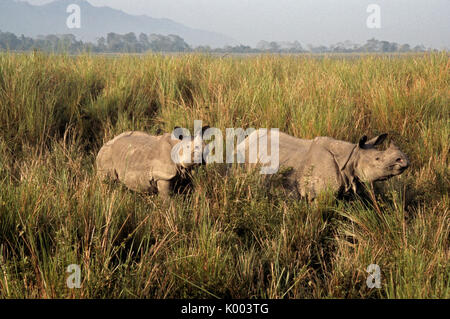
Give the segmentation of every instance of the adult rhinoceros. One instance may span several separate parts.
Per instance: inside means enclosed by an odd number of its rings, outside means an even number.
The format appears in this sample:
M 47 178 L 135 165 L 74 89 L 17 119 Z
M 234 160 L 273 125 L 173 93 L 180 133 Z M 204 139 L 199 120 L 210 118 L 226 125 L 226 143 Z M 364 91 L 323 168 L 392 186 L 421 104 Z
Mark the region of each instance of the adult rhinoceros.
M 409 162 L 405 154 L 400 151 L 393 143 L 385 150 L 377 150 L 375 147 L 381 144 L 386 139 L 387 134 L 380 135 L 368 141 L 366 136 L 362 137 L 359 142 L 355 144 L 327 137 L 317 137 L 311 140 L 296 138 L 280 132 L 279 137 L 279 165 L 292 168 L 288 178 L 291 186 L 303 197 L 313 199 L 320 193 L 326 190 L 330 190 L 336 194 L 352 191 L 357 193 L 362 183 L 371 183 L 388 179 L 402 173 L 409 166 Z M 254 132 L 237 146 L 238 153 L 245 154 L 246 163 L 248 163 L 249 142 L 259 140 L 251 135 L 260 134 L 260 129 Z M 271 137 L 269 133 L 267 140 L 270 141 Z M 261 134 L 268 134 L 264 130 Z
M 160 196 L 166 198 L 170 193 L 172 182 L 179 177 L 185 177 L 187 172 L 196 164 L 202 163 L 202 152 L 203 144 L 202 137 L 203 131 L 208 127 L 204 127 L 201 132 L 194 137 L 175 136 L 169 133 L 164 134 L 160 136 L 153 136 L 143 132 L 135 131 L 131 131 L 120 134 L 105 144 L 100 150 L 96 158 L 97 174 L 100 178 L 118 180 L 124 183 L 129 189 L 140 192 L 158 192 Z

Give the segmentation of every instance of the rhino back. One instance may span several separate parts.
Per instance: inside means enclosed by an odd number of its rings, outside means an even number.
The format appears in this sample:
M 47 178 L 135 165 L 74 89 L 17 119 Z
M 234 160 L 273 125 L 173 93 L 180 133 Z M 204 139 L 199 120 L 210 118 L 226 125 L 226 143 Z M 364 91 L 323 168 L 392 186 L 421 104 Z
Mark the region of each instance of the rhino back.
M 97 173 L 102 179 L 109 178 L 117 178 L 114 164 L 113 159 L 112 147 L 116 141 L 128 135 L 135 134 L 139 135 L 143 132 L 137 132 L 127 131 L 115 137 L 104 144 L 99 151 L 96 160 Z
M 309 149 L 312 143 L 312 140 L 296 138 L 285 133 L 279 131 L 279 158 L 280 166 L 285 166 L 294 168 L 298 168 L 300 162 Z M 237 150 L 243 154 L 245 154 L 245 162 L 249 164 L 249 145 L 255 147 L 254 143 L 258 143 L 258 137 L 260 138 L 267 139 L 267 143 L 269 150 L 271 143 L 271 135 L 270 131 L 257 130 L 251 134 L 242 142 L 238 145 Z
M 97 156 L 97 166 L 100 175 L 116 177 L 125 184 L 128 188 L 139 191 L 148 191 L 154 188 L 153 182 L 160 180 L 169 180 L 176 176 L 177 172 L 177 168 L 171 159 L 171 152 L 172 146 L 170 142 L 170 134 L 166 134 L 162 136 L 152 136 L 143 132 L 125 132 L 115 138 L 104 145 Z
M 131 135 L 125 136 L 117 140 L 112 146 L 112 158 L 118 172 L 119 176 L 128 171 L 132 171 L 139 172 L 143 174 L 148 174 L 157 180 L 161 179 L 168 180 L 172 178 L 176 175 L 176 167 L 171 158 L 171 152 L 172 148 L 170 143 L 168 143 L 166 136 L 140 135 Z

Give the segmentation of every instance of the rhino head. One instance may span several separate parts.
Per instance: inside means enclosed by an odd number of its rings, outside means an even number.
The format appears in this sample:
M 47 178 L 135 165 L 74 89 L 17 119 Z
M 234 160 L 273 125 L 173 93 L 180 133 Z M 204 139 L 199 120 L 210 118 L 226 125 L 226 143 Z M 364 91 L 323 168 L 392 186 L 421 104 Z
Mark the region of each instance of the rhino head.
M 379 150 L 375 147 L 382 144 L 388 134 L 382 134 L 368 141 L 367 140 L 367 136 L 363 136 L 353 151 L 353 154 L 351 159 L 355 176 L 360 180 L 364 182 L 369 182 L 382 181 L 401 174 L 409 167 L 409 161 L 405 154 L 396 146 L 391 142 L 390 146 L 385 150 Z
M 210 127 L 208 126 L 204 126 L 201 131 L 195 133 L 194 137 L 190 136 L 190 135 L 188 130 L 179 127 L 175 127 L 172 133 L 172 139 L 174 142 L 171 154 L 172 160 L 179 165 L 184 168 L 190 168 L 195 165 L 204 163 L 203 156 L 203 150 L 205 146 L 203 139 L 203 135 L 205 131 Z

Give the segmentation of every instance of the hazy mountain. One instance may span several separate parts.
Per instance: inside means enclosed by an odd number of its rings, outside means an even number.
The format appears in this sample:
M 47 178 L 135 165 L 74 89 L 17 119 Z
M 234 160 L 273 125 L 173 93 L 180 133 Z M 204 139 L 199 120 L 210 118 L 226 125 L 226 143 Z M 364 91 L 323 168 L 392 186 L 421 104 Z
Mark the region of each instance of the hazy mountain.
M 174 34 L 180 36 L 189 44 L 193 46 L 206 45 L 213 47 L 222 47 L 226 45 L 234 45 L 238 43 L 231 38 L 218 33 L 190 28 L 186 26 L 168 19 L 156 19 L 145 15 L 138 16 L 130 15 L 118 10 L 107 7 L 95 7 L 83 0 L 58 0 L 45 5 L 35 6 L 25 2 L 17 2 L 13 0 L 0 0 L 0 30 L 14 33 L 20 35 L 35 37 L 39 35 L 72 33 L 83 41 L 94 41 L 101 36 L 105 36 L 110 32 L 122 34 L 130 32 L 150 34 L 154 33 L 163 35 Z M 70 14 L 65 11 L 70 4 L 78 4 L 81 9 L 81 29 L 68 29 L 66 21 Z

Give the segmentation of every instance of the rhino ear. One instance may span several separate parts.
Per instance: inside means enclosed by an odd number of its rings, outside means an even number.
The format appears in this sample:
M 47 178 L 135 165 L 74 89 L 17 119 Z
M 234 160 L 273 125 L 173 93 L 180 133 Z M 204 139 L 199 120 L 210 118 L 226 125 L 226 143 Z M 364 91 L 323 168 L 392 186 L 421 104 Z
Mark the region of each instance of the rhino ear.
M 209 126 L 203 126 L 202 129 L 202 137 L 205 132 L 207 130 L 211 127 Z
M 383 143 L 386 138 L 387 138 L 388 134 L 386 133 L 384 133 L 370 140 L 366 143 L 369 146 L 374 147 Z
M 180 140 L 183 140 L 184 136 L 182 130 L 179 126 L 175 126 L 173 130 L 173 134 L 175 137 L 176 138 Z
M 365 145 L 367 140 L 367 136 L 364 135 L 361 139 L 360 139 L 358 144 L 359 148 L 365 148 Z

